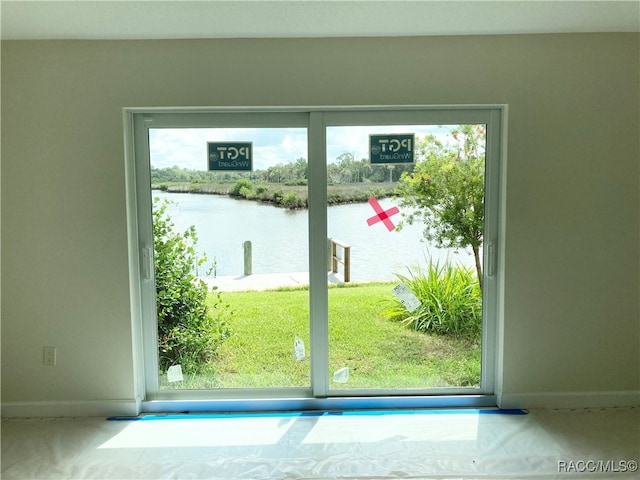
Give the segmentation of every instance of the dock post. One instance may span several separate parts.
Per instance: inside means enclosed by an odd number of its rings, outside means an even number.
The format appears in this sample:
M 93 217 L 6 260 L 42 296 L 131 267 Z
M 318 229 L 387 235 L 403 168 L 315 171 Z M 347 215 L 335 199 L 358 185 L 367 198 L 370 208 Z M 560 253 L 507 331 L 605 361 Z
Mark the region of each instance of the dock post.
M 252 275 L 252 245 L 251 241 L 246 241 L 243 243 L 244 255 L 244 275 Z
M 351 246 L 335 239 L 329 239 L 329 268 L 332 273 L 338 273 L 340 263 L 342 263 L 344 268 L 344 283 L 350 282 L 350 250 Z M 338 247 L 342 248 L 342 256 L 338 256 Z
M 338 273 L 338 258 L 337 247 L 336 243 L 332 240 L 331 247 L 331 252 L 332 266 L 331 271 L 334 273 Z
M 344 278 L 344 282 L 346 283 L 350 282 L 350 246 L 344 246 L 343 250 Z

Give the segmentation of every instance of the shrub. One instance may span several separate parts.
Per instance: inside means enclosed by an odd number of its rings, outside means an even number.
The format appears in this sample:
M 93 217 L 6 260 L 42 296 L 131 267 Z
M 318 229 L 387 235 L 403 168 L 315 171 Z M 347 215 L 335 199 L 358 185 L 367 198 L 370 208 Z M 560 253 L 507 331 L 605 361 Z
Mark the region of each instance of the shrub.
M 289 180 L 284 182 L 284 185 L 289 186 L 305 186 L 309 183 L 307 179 L 296 179 L 294 180 Z
M 170 366 L 180 364 L 183 372 L 187 374 L 196 374 L 208 371 L 220 345 L 230 335 L 225 322 L 231 314 L 228 306 L 223 303 L 219 292 L 215 292 L 212 307 L 207 306 L 208 286 L 194 273 L 207 262 L 206 257 L 198 258 L 196 253 L 197 235 L 193 225 L 182 234 L 174 232 L 174 226 L 167 214 L 168 201 L 159 202 L 156 198 L 153 207 L 153 223 L 157 318 L 158 326 L 159 369 L 165 372 Z
M 246 199 L 252 199 L 256 197 L 256 194 L 252 189 L 242 186 L 239 191 L 238 196 L 243 197 Z
M 247 196 L 242 194 L 243 189 L 248 190 L 252 190 L 253 186 L 252 182 L 248 179 L 242 178 L 237 180 L 234 185 L 229 194 L 233 196 Z
M 284 197 L 284 193 L 282 189 L 277 189 L 279 190 L 274 191 L 272 197 L 273 201 L 277 204 L 281 203 L 282 202 Z
M 396 275 L 416 296 L 420 300 L 421 304 L 417 309 L 409 313 L 399 300 L 394 298 L 391 304 L 384 312 L 387 317 L 394 320 L 400 321 L 414 330 L 444 334 L 476 336 L 480 335 L 482 320 L 482 295 L 479 283 L 473 270 L 460 266 L 453 266 L 447 263 L 442 266 L 437 263 L 430 263 L 426 272 L 419 269 L 409 270 L 409 276 Z
M 282 205 L 287 208 L 292 209 L 302 208 L 306 207 L 306 200 L 298 196 L 297 192 L 288 192 L 282 200 Z

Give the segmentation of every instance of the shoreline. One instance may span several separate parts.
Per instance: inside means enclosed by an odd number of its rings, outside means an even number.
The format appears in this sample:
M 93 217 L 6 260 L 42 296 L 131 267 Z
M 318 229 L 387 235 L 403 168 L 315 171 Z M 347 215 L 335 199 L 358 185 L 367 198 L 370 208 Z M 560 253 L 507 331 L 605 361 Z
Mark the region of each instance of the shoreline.
M 309 288 L 309 272 L 291 272 L 289 273 L 255 274 L 247 275 L 207 276 L 197 277 L 206 283 L 210 290 L 214 288 L 219 292 L 257 291 L 274 290 L 285 288 Z M 360 282 L 344 282 L 343 274 L 330 272 L 327 272 L 327 282 L 329 286 L 341 286 L 345 288 L 349 288 L 372 284 L 398 284 L 401 280 L 375 280 Z
M 268 183 L 260 183 L 253 185 L 249 188 L 241 188 L 237 194 L 233 193 L 235 183 L 180 183 L 170 184 L 151 184 L 152 191 L 159 191 L 171 194 L 176 193 L 206 195 L 219 195 L 242 200 L 250 200 L 273 205 L 277 207 L 295 210 L 295 209 L 307 209 L 308 190 L 306 185 L 291 185 Z M 356 203 L 366 203 L 370 197 L 385 198 L 393 196 L 396 191 L 397 182 L 387 182 L 377 183 L 348 183 L 327 185 L 327 205 L 336 205 Z

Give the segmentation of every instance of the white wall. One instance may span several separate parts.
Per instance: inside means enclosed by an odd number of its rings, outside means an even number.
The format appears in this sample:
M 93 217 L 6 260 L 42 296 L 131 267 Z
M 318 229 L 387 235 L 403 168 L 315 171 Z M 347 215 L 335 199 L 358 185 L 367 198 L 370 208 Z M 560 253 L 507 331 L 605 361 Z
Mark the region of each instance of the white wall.
M 128 273 L 122 107 L 151 106 L 415 104 L 509 104 L 503 364 L 499 381 L 504 406 L 626 404 L 636 402 L 640 384 L 639 221 L 640 37 L 637 33 L 533 36 L 272 40 L 136 41 L 26 41 L 2 42 L 2 399 L 4 412 L 67 409 L 127 412 L 135 397 Z M 42 345 L 58 347 L 58 365 L 53 368 L 42 365 Z

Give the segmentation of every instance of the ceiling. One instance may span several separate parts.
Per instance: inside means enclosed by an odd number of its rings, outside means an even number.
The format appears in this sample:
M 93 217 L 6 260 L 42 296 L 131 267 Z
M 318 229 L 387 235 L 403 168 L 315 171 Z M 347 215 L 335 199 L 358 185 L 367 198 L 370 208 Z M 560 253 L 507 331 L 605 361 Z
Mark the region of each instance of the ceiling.
M 364 0 L 345 1 L 331 0 L 297 1 L 193 0 L 114 0 L 66 0 L 0 0 L 1 36 L 2 40 L 21 39 L 130 39 L 328 37 L 506 34 L 584 32 L 640 32 L 640 0 L 620 1 L 535 1 L 531 0 L 509 1 Z

